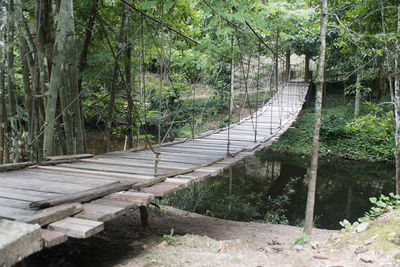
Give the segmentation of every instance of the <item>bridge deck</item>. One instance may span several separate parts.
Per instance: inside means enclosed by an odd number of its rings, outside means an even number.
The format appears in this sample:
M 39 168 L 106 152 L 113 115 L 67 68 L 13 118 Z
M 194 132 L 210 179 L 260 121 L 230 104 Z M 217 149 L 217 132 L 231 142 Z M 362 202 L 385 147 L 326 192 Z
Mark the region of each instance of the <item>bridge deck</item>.
M 69 237 L 86 238 L 104 229 L 103 222 L 125 213 L 134 206 L 146 206 L 153 197 L 164 195 L 193 183 L 215 175 L 262 147 L 269 145 L 287 129 L 296 118 L 305 100 L 309 84 L 298 82 L 290 82 L 286 87 L 274 96 L 257 114 L 257 124 L 255 114 L 230 127 L 229 132 L 231 156 L 227 156 L 228 129 L 226 128 L 200 135 L 194 140 L 188 140 L 170 143 L 155 148 L 160 153 L 156 176 L 155 171 L 155 154 L 148 149 L 137 151 L 117 151 L 71 162 L 47 165 L 0 173 L 0 218 L 22 222 L 38 223 L 49 230 L 41 232 L 46 246 L 56 245 L 64 241 Z M 112 187 L 118 182 L 130 185 L 125 190 L 132 188 L 129 192 L 113 192 L 99 199 L 90 201 L 75 201 L 72 206 L 68 204 L 42 210 L 30 207 L 30 203 L 66 197 L 107 187 Z M 257 125 L 256 141 L 254 130 Z M 0 244 L 0 254 L 3 249 Z

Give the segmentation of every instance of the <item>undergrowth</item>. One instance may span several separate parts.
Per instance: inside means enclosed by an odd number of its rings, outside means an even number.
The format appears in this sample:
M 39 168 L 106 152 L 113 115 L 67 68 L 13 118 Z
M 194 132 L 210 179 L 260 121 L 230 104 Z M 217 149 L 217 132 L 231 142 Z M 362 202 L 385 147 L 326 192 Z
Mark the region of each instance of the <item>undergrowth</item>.
M 323 102 L 319 150 L 320 156 L 336 156 L 344 158 L 377 161 L 393 161 L 395 145 L 392 113 L 389 106 L 379 105 L 375 105 L 369 102 L 365 102 L 361 107 L 361 114 L 358 120 L 354 118 L 354 104 L 351 102 L 344 106 L 342 96 L 333 94 L 325 98 Z M 279 140 L 272 145 L 272 149 L 278 152 L 282 151 L 298 153 L 299 154 L 310 155 L 312 142 L 314 115 L 314 103 L 307 103 L 301 114 L 300 118 L 293 124 L 293 128 L 288 130 L 281 136 Z

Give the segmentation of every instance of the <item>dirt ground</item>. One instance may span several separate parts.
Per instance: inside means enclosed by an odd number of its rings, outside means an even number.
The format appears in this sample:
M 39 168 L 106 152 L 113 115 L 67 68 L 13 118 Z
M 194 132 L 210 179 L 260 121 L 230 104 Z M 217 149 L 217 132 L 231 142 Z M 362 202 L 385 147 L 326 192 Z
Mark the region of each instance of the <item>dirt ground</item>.
M 156 266 L 306 266 L 400 266 L 381 252 L 367 251 L 360 252 L 360 247 L 339 244 L 340 239 L 337 231 L 314 229 L 311 242 L 304 245 L 294 245 L 296 234 L 302 232 L 301 228 L 284 225 L 276 225 L 251 222 L 238 222 L 212 218 L 167 207 L 162 207 L 160 211 L 151 209 L 149 218 L 150 226 L 146 229 L 142 229 L 138 212 L 133 210 L 128 214 L 106 224 L 106 230 L 92 238 L 84 240 L 70 240 L 62 245 L 41 252 L 30 257 L 26 261 L 26 266 Z

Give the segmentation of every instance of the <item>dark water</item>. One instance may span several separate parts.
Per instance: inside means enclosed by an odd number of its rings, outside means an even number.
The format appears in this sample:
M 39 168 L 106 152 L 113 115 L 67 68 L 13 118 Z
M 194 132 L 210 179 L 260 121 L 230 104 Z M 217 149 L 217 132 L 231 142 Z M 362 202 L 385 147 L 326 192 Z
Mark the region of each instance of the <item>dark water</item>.
M 203 182 L 176 193 L 167 198 L 168 203 L 179 208 L 226 219 L 247 221 L 251 220 L 264 221 L 302 226 L 305 210 L 307 194 L 307 185 L 305 177 L 310 161 L 306 158 L 289 154 L 278 153 L 265 150 L 232 167 L 232 179 L 229 179 L 228 172 L 218 177 Z M 394 191 L 395 187 L 395 173 L 394 166 L 389 164 L 333 159 L 321 159 L 319 165 L 317 183 L 315 211 L 315 225 L 320 228 L 335 229 L 340 229 L 339 222 L 346 218 L 352 222 L 363 216 L 366 211 L 370 209 L 369 198 Z
M 365 212 L 369 210 L 371 206 L 369 200 L 370 197 L 395 191 L 395 170 L 394 165 L 390 164 L 334 159 L 323 159 L 319 161 L 315 207 L 316 225 L 323 228 L 336 229 L 340 228 L 338 222 L 346 218 L 352 222 L 363 216 Z M 294 184 L 295 193 L 291 197 L 288 209 L 287 216 L 290 222 L 300 221 L 304 216 L 307 194 L 307 186 L 304 177 L 306 175 L 309 164 L 309 160 L 298 156 L 273 152 L 269 151 L 259 152 L 252 160 L 262 165 L 269 164 L 275 164 L 278 170 L 276 172 L 277 177 L 273 178 L 269 173 L 264 175 L 270 179 L 274 179 L 268 191 L 268 195 L 275 196 L 283 193 L 282 188 L 289 182 L 292 177 L 303 177 Z

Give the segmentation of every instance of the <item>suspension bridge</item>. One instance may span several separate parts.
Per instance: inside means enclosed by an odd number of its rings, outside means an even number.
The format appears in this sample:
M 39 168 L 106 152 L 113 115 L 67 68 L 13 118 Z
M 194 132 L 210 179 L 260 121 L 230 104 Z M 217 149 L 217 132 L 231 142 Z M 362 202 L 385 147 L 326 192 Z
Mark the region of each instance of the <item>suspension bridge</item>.
M 147 206 L 153 198 L 160 197 L 194 183 L 216 175 L 260 149 L 268 146 L 290 127 L 300 112 L 308 90 L 308 83 L 299 80 L 291 79 L 279 88 L 270 101 L 248 117 L 228 127 L 201 134 L 193 139 L 171 142 L 150 148 L 112 152 L 96 156 L 91 155 L 59 156 L 49 158 L 42 164 L 0 173 L 0 240 L 5 242 L 0 245 L 0 259 L 5 264 L 11 264 L 45 247 L 54 246 L 66 241 L 69 237 L 76 238 L 87 238 L 98 233 L 104 229 L 104 222 L 127 213 L 132 207 L 139 207 L 143 225 L 147 225 Z

